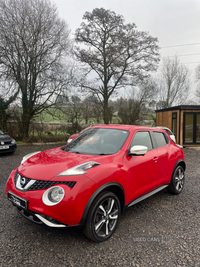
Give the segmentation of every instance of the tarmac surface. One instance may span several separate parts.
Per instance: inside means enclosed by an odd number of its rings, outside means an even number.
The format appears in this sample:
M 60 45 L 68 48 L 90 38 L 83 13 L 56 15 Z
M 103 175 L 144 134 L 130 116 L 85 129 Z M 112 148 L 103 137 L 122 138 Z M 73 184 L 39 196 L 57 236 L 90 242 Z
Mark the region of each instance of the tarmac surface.
M 18 214 L 15 208 L 7 199 L 5 192 L 5 186 L 10 172 L 18 166 L 23 156 L 34 151 L 45 150 L 56 146 L 54 145 L 28 145 L 19 147 L 13 155 L 0 155 L 0 195 L 1 199 L 0 208 L 0 266 L 15 266 L 19 267 L 24 266 L 30 267 L 49 266 L 47 267 L 56 266 L 60 267 L 67 266 L 71 267 L 88 266 L 94 267 L 107 266 L 132 266 L 136 267 L 157 266 L 165 266 L 176 267 L 180 266 L 195 267 L 200 267 L 200 150 L 184 149 L 187 167 L 185 187 L 183 191 L 180 195 L 171 195 L 165 190 L 141 202 L 130 208 L 122 214 L 117 230 L 114 234 L 108 241 L 98 244 L 86 239 L 80 230 L 70 229 L 56 229 L 43 227 L 35 224 L 27 220 Z

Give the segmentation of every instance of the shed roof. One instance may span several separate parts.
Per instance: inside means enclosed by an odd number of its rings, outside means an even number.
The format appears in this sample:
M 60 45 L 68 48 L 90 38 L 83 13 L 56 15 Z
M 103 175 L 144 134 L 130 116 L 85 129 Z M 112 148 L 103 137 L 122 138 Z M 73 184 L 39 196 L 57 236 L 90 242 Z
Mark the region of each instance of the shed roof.
M 167 108 L 156 110 L 154 111 L 157 112 L 167 111 L 174 110 L 200 110 L 200 105 L 178 105 L 180 106 L 175 106 Z

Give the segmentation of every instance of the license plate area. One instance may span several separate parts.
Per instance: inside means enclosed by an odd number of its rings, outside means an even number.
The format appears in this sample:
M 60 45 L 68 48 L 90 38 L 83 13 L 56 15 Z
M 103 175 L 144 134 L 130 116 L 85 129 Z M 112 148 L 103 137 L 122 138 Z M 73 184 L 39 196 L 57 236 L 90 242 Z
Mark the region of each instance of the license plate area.
M 15 206 L 25 210 L 29 209 L 28 208 L 28 200 L 22 198 L 16 195 L 10 191 L 8 193 L 8 200 L 10 200 Z
M 9 146 L 0 146 L 1 151 L 2 150 L 5 149 L 9 149 Z

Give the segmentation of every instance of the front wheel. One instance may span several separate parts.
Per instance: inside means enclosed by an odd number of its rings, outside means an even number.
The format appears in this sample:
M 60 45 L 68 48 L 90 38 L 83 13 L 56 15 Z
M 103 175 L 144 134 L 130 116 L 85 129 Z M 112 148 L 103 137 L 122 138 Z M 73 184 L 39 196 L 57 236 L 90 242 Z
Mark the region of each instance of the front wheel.
M 171 182 L 168 188 L 167 188 L 170 193 L 174 194 L 178 194 L 182 192 L 184 186 L 185 176 L 185 172 L 182 166 L 177 166 L 174 172 L 172 177 Z
M 114 232 L 117 226 L 120 217 L 121 209 L 120 203 L 118 198 L 114 193 L 105 191 L 107 192 L 103 192 L 96 198 L 91 207 L 88 214 L 84 230 L 84 233 L 86 237 L 96 242 L 102 242 L 108 239 Z

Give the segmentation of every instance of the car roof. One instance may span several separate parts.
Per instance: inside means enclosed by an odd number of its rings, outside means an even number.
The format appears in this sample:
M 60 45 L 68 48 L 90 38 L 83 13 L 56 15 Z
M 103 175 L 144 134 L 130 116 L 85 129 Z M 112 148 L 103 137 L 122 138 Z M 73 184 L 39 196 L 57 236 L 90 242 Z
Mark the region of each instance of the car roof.
M 157 126 L 156 128 L 162 129 L 165 130 L 172 135 L 173 133 L 168 127 L 162 126 Z
M 167 127 L 163 126 L 156 126 L 156 128 L 162 129 L 166 130 L 165 129 L 172 131 Z
M 158 131 L 162 131 L 162 129 L 154 127 L 141 126 L 137 125 L 131 125 L 115 124 L 100 124 L 102 125 L 97 125 L 90 127 L 93 128 L 108 128 L 113 129 L 128 130 L 132 130 L 130 129 L 137 130 L 146 130 L 146 131 L 150 130 L 153 131 L 151 130 Z

